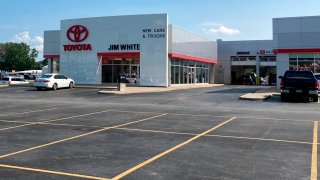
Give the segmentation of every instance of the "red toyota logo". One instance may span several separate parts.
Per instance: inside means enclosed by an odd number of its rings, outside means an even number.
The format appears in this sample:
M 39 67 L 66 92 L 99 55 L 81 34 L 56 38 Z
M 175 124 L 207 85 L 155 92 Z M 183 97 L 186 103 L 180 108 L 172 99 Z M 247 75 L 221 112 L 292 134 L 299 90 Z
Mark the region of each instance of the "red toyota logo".
M 83 41 L 88 37 L 89 33 L 88 29 L 85 27 L 81 25 L 75 25 L 71 27 L 70 27 L 67 32 L 67 34 L 66 34 L 68 39 L 73 42 L 81 42 Z

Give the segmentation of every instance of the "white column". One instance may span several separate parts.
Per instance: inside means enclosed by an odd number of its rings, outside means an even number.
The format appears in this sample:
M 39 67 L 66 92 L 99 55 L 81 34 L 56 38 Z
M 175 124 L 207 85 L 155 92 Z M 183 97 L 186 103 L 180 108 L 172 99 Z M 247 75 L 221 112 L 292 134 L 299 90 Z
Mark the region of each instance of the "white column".
M 289 54 L 277 54 L 277 61 L 276 65 L 277 64 L 276 68 L 277 68 L 277 87 L 279 90 L 280 86 L 280 79 L 278 79 L 278 76 L 283 76 L 286 70 L 289 70 Z

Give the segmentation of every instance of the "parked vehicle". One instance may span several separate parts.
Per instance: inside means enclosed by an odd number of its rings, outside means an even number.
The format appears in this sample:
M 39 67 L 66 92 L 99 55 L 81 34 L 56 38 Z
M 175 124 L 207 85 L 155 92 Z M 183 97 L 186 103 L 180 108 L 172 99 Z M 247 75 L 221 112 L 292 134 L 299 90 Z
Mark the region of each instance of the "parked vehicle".
M 23 78 L 15 76 L 5 76 L 1 78 L 0 83 L 0 84 L 13 85 L 18 85 L 29 84 L 29 82 L 25 81 Z
M 280 84 L 281 92 L 281 100 L 286 102 L 289 98 L 294 97 L 305 97 L 312 98 L 313 102 L 317 102 L 318 101 L 318 97 L 319 85 L 318 81 L 315 77 L 311 71 L 286 71 L 284 75 L 285 76 L 278 76 L 281 80 Z
M 43 88 L 56 90 L 59 88 L 72 88 L 76 85 L 75 84 L 74 80 L 65 76 L 61 74 L 51 73 L 53 74 L 45 74 L 43 75 L 39 78 L 35 79 L 34 84 L 33 86 L 37 88 L 37 90 L 41 90 Z
M 254 81 L 251 75 L 242 75 L 241 78 L 242 84 L 247 85 L 253 85 L 254 83 Z
M 130 75 L 132 76 L 127 76 L 126 79 L 126 83 L 134 84 L 138 83 L 138 79 L 136 75 Z
M 315 78 L 317 79 L 319 84 L 320 84 L 320 73 L 314 73 Z M 320 85 L 319 88 L 320 90 Z

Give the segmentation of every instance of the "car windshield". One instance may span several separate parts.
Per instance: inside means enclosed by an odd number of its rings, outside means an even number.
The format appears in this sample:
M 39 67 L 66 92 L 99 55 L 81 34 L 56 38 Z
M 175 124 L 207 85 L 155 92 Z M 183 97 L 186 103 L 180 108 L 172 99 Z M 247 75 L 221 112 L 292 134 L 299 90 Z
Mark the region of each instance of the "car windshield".
M 48 78 L 52 77 L 52 75 L 42 75 L 41 78 Z
M 313 78 L 313 76 L 312 72 L 306 71 L 288 71 L 286 76 L 288 77 L 286 78 L 298 78 L 296 77 L 300 78 L 304 78 L 311 79 Z
M 316 79 L 320 80 L 320 73 L 319 75 L 315 75 Z

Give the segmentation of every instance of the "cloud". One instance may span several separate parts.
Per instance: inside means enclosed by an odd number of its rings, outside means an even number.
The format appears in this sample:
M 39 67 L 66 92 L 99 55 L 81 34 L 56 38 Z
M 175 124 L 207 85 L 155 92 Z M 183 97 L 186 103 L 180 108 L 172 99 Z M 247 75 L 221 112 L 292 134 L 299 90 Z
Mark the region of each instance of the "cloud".
M 23 42 L 29 45 L 30 45 L 31 48 L 34 48 L 40 52 L 44 51 L 43 50 L 43 37 L 39 36 L 37 36 L 31 37 L 29 31 L 25 31 L 20 33 L 19 33 L 15 35 L 13 39 L 10 41 L 15 42 Z
M 203 32 L 207 34 L 211 34 L 220 33 L 226 35 L 235 35 L 240 33 L 240 30 L 231 28 L 229 28 L 221 24 L 209 23 L 204 23 L 200 25 L 202 29 Z

